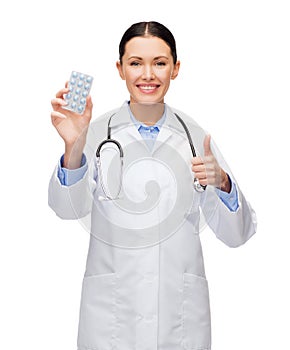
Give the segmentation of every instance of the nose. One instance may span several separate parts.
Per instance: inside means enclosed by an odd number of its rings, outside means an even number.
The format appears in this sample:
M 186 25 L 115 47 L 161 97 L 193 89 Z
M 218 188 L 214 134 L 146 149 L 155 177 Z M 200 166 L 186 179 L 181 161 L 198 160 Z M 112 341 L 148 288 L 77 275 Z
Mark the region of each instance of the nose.
M 142 77 L 144 80 L 153 80 L 155 79 L 155 75 L 153 69 L 151 65 L 145 65 L 144 68 L 143 72 Z

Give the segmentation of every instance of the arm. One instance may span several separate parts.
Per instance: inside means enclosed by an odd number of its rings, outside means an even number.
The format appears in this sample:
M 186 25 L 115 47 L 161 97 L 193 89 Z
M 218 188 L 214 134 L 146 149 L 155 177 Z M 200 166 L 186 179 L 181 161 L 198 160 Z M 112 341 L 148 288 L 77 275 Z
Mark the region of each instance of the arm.
M 65 147 L 65 151 L 63 159 L 63 166 L 68 169 L 76 169 L 80 167 L 88 129 L 92 115 L 92 103 L 90 95 L 87 98 L 86 108 L 83 115 L 80 115 L 74 112 L 61 108 L 67 104 L 63 96 L 69 92 L 69 88 L 66 87 L 57 92 L 56 96 L 51 102 L 53 109 L 51 116 L 51 120 L 53 125 L 63 140 Z
M 86 156 L 83 154 L 81 162 L 80 167 L 76 169 L 68 169 L 63 166 L 63 163 L 64 155 L 62 156 L 58 165 L 58 177 L 62 185 L 70 186 L 73 185 L 79 181 L 83 178 L 88 168 L 87 159 L 86 161 Z
M 65 88 L 56 93 L 56 98 L 52 100 L 53 111 L 51 114 L 52 123 L 63 140 L 65 145 L 65 152 L 62 159 L 63 167 L 73 172 L 81 166 L 83 157 L 83 152 L 86 141 L 87 134 L 92 112 L 92 103 L 90 97 L 87 98 L 87 105 L 84 113 L 81 117 L 79 114 L 60 108 L 65 104 L 64 96 L 70 89 Z M 48 201 L 49 205 L 55 212 L 59 216 L 64 219 L 77 219 L 86 215 L 90 212 L 92 204 L 92 192 L 95 186 L 95 176 L 87 169 L 80 180 L 67 186 L 60 181 L 61 173 L 58 166 L 57 166 L 50 180 L 48 194 Z
M 230 190 L 229 192 L 220 190 L 219 188 L 215 188 L 215 190 L 221 201 L 227 206 L 230 211 L 235 212 L 238 208 L 238 194 L 237 189 L 235 183 L 233 183 L 229 175 L 227 173 L 228 178 L 230 182 Z
M 197 157 L 192 160 L 192 169 L 202 185 L 208 185 L 206 191 L 202 194 L 201 209 L 208 224 L 219 239 L 229 246 L 236 247 L 246 242 L 256 231 L 257 222 L 255 213 L 248 202 L 247 202 L 227 164 L 216 146 L 211 144 L 210 136 L 206 136 L 204 142 L 204 158 Z M 229 202 L 225 203 L 224 199 L 229 200 L 225 197 L 235 186 L 237 198 L 237 208 L 233 212 L 228 206 Z
M 49 183 L 48 194 L 48 203 L 52 210 L 62 219 L 78 219 L 87 215 L 91 212 L 93 199 L 93 193 L 96 187 L 97 173 L 95 166 L 93 165 L 87 168 L 81 179 L 72 184 L 68 185 L 63 184 L 59 178 L 58 174 L 59 172 L 59 165 L 56 166 Z

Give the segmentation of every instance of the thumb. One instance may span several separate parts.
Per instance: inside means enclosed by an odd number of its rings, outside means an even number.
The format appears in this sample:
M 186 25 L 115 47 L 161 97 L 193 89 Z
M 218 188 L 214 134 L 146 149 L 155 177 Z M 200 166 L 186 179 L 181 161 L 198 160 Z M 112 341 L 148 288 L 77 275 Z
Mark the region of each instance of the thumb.
M 204 139 L 204 155 L 207 156 L 212 155 L 211 147 L 210 145 L 211 139 L 211 135 L 206 135 Z
M 90 95 L 89 95 L 86 100 L 87 106 L 91 113 L 93 106 L 92 99 Z

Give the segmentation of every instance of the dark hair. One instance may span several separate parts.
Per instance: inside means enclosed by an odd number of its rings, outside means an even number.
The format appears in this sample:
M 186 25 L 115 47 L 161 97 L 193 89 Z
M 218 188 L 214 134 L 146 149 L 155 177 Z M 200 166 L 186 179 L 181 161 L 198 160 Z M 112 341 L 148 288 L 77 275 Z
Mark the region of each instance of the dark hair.
M 173 59 L 174 65 L 177 60 L 177 56 L 175 39 L 173 35 L 169 30 L 169 29 L 162 24 L 154 21 L 148 22 L 142 22 L 136 23 L 130 26 L 125 32 L 120 42 L 119 47 L 119 60 L 122 65 L 122 58 L 125 52 L 125 47 L 128 41 L 135 37 L 139 37 L 154 36 L 159 38 L 165 41 L 170 48 Z

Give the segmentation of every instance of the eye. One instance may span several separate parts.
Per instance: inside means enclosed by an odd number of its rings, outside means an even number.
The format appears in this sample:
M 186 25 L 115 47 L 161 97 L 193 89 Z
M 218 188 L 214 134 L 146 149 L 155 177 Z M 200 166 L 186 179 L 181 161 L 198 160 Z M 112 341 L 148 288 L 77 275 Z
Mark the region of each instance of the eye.
M 136 67 L 140 65 L 140 62 L 136 61 L 132 61 L 130 64 L 130 66 L 135 66 Z
M 156 61 L 156 66 L 161 67 L 165 66 L 166 64 L 166 62 L 162 61 L 158 61 L 157 63 Z

